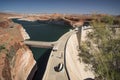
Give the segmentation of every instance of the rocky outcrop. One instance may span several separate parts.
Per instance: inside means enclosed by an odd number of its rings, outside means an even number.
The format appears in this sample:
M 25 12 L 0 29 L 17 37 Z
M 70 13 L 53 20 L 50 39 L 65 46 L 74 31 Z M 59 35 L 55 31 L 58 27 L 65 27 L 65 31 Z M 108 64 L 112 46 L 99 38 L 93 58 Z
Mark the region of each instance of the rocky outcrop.
M 72 26 L 69 21 L 66 20 L 62 18 L 56 18 L 54 19 L 52 18 L 48 20 L 37 20 L 38 22 L 42 22 L 50 24 L 53 24 L 64 25 Z
M 10 20 L 1 19 L 3 20 L 1 21 L 0 22 L 0 27 L 5 28 L 9 27 L 11 25 L 12 21 Z
M 26 47 L 25 45 L 23 46 L 19 49 L 17 51 L 15 57 L 14 56 L 12 63 L 14 64 L 10 67 L 14 67 L 15 68 L 11 68 L 11 74 L 12 80 L 26 80 L 30 72 L 35 64 L 35 60 L 33 58 L 32 52 L 27 48 L 29 47 Z
M 36 21 L 40 22 L 44 22 L 49 24 L 53 24 L 64 25 L 75 27 L 82 26 L 84 22 L 83 21 L 83 20 L 74 21 L 74 19 L 72 20 L 66 18 L 61 16 L 62 17 L 56 17 L 58 18 L 51 17 L 50 19 L 46 20 L 40 19 Z
M 19 20 L 32 21 L 36 21 L 49 24 L 55 24 L 62 25 L 66 25 L 74 27 L 77 27 L 83 25 L 84 21 L 81 17 L 67 16 L 69 15 L 60 14 L 54 13 L 56 14 L 47 14 L 39 15 L 41 14 L 32 15 L 28 15 L 24 16 L 21 18 L 19 18 Z
M 33 57 L 33 55 L 31 51 L 22 41 L 26 40 L 24 39 L 29 39 L 29 36 L 25 31 L 21 25 L 17 24 L 14 23 L 9 20 L 4 21 L 3 23 L 1 20 L 0 25 L 1 25 L 0 28 L 0 80 L 26 80 L 29 74 L 36 62 L 35 61 Z
M 24 40 L 29 39 L 30 39 L 30 38 L 26 31 L 22 26 L 20 29 L 20 31 L 22 36 Z

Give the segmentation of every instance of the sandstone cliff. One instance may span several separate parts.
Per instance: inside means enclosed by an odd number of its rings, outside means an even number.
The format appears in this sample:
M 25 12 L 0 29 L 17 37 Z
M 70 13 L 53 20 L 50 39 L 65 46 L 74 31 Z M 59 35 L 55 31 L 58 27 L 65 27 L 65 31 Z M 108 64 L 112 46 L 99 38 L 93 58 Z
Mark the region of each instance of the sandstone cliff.
M 13 23 L 11 20 L 9 20 L 4 19 L 0 21 L 0 80 L 26 80 L 29 74 L 36 62 L 35 61 L 33 57 L 33 55 L 30 49 L 24 44 L 23 43 L 22 41 L 26 40 L 24 39 L 29 39 L 29 37 L 27 33 L 25 31 L 21 25 Z
M 32 21 L 36 21 L 44 23 L 42 22 L 46 23 L 51 24 L 66 25 L 74 27 L 82 26 L 84 22 L 84 21 L 83 17 L 79 16 L 81 17 L 73 15 L 71 16 L 72 15 L 67 15 L 55 13 L 53 14 L 43 14 L 29 15 L 30 14 L 26 15 L 22 16 L 23 17 L 19 17 L 18 16 L 19 20 Z

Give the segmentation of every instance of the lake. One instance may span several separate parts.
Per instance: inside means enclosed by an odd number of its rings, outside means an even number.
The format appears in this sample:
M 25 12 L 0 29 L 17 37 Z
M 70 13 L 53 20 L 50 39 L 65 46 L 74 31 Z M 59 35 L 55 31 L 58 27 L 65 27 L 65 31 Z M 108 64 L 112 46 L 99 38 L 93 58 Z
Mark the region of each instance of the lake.
M 55 41 L 59 39 L 62 35 L 68 31 L 70 31 L 68 30 L 72 28 L 70 26 L 62 25 L 52 24 L 42 23 L 41 21 L 41 23 L 37 21 L 32 22 L 34 21 L 27 21 L 15 19 L 11 19 L 16 23 L 19 23 L 20 24 L 25 28 L 27 33 L 29 34 L 30 38 L 30 40 L 41 41 Z M 37 60 L 49 49 L 39 48 L 35 48 L 31 47 L 30 49 L 32 50 L 35 60 Z

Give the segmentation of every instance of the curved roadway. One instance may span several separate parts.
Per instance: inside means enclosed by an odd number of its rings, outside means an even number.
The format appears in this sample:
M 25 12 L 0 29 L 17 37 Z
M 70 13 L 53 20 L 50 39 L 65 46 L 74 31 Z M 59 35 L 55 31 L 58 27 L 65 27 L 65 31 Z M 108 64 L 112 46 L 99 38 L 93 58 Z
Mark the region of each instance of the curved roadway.
M 65 34 L 58 40 L 56 45 L 54 45 L 53 50 L 51 52 L 48 62 L 45 73 L 44 74 L 43 79 L 41 80 L 69 80 L 69 75 L 68 77 L 66 67 L 65 60 L 65 56 L 64 58 L 65 52 L 65 47 L 68 40 L 72 34 L 77 33 L 75 32 L 77 31 L 73 30 L 71 31 L 70 31 Z M 63 71 L 57 72 L 54 70 L 54 67 L 58 65 L 59 63 L 63 63 L 64 66 L 62 70 Z

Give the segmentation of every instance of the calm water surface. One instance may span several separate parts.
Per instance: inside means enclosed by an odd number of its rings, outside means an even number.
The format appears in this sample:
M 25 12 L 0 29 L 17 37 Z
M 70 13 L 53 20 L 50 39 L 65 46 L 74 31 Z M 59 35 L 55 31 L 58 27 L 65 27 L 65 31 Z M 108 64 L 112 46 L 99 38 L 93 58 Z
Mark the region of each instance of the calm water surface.
M 26 21 L 15 19 L 12 20 L 16 23 L 17 23 L 21 24 L 26 30 L 30 37 L 30 40 L 41 41 L 55 41 L 59 39 L 62 35 L 68 31 L 70 31 L 68 30 L 72 27 L 68 26 L 65 26 L 61 25 L 51 24 L 41 23 L 36 21 L 32 22 L 30 21 Z M 35 60 L 37 60 L 49 49 L 38 48 L 34 48 L 32 47 L 31 49 L 33 53 Z

